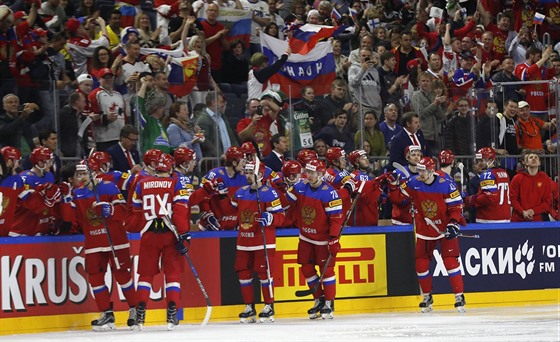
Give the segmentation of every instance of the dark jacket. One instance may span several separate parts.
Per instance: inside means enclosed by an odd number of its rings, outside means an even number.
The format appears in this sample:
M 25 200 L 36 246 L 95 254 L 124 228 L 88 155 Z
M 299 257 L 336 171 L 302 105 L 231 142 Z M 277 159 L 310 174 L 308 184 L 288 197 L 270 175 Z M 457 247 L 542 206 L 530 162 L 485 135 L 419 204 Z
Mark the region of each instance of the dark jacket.
M 3 111 L 0 115 L 0 146 L 12 146 L 17 148 L 21 148 L 20 143 L 22 132 L 23 127 L 27 124 L 26 120 L 25 120 L 20 117 L 13 118 L 9 116 Z
M 110 155 L 112 159 L 113 169 L 118 171 L 125 172 L 129 172 L 130 167 L 127 156 L 125 156 L 120 144 L 116 144 L 106 150 Z M 141 161 L 139 153 L 137 149 L 131 149 L 130 151 L 135 165 L 140 163 Z
M 402 129 L 399 133 L 397 133 L 391 142 L 390 152 L 389 157 L 390 157 L 389 162 L 388 169 L 393 170 L 392 162 L 396 162 L 404 166 L 409 164 L 405 156 L 405 151 L 406 147 L 412 145 L 411 139 L 406 130 Z M 427 147 L 425 138 L 421 130 L 417 130 L 416 135 L 422 148 L 422 152 L 425 156 L 427 152 Z
M 469 116 L 462 117 L 455 113 L 453 117 L 449 121 L 444 131 L 444 145 L 445 149 L 450 149 L 456 155 L 471 155 L 474 153 L 473 148 L 473 143 L 471 135 L 473 128 Z

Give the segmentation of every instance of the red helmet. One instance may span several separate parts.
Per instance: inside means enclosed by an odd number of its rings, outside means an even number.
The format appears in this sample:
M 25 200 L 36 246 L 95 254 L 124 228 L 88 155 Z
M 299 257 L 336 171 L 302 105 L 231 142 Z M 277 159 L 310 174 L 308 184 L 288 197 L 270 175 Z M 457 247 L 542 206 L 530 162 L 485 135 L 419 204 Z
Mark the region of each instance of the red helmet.
M 421 149 L 421 147 L 417 145 L 410 145 L 405 148 L 405 156 L 407 157 L 410 153 L 414 151 L 418 151 L 422 152 Z
M 243 143 L 241 147 L 241 149 L 244 154 L 245 155 L 250 154 L 252 154 L 250 155 L 258 153 L 254 145 L 251 141 L 246 141 L 248 142 Z
M 309 160 L 314 159 L 318 159 L 318 156 L 316 152 L 312 150 L 308 149 L 303 149 L 298 152 L 297 156 L 297 160 L 303 168 L 305 166 Z
M 293 174 L 301 174 L 302 170 L 301 171 L 302 167 L 298 162 L 295 161 L 289 160 L 283 164 L 281 171 L 285 178 L 286 177 Z
M 256 162 L 254 161 L 248 161 L 245 165 L 245 171 L 255 171 L 256 167 Z M 264 163 L 260 162 L 259 163 L 259 168 L 257 173 L 259 173 L 262 175 L 264 175 L 265 171 L 265 167 Z
M 189 148 L 185 147 L 179 147 L 174 151 L 174 155 L 173 156 L 177 164 L 178 165 L 182 164 L 185 162 L 189 162 L 196 159 L 196 155 L 195 151 Z
M 21 157 L 21 153 L 17 148 L 10 146 L 6 146 L 0 149 L 0 153 L 4 159 L 6 161 L 11 159 L 15 160 L 19 160 Z
M 418 163 L 416 167 L 417 167 L 418 170 L 423 170 L 432 171 L 432 172 L 436 170 L 436 160 L 430 157 L 423 157 Z
M 143 162 L 144 160 L 145 165 L 150 165 L 153 163 L 157 163 L 159 159 L 159 157 L 164 153 L 160 150 L 156 149 L 150 149 L 146 151 L 143 157 Z
M 109 154 L 106 152 L 102 152 L 98 151 L 93 153 L 92 154 L 88 159 L 88 163 L 91 170 L 96 171 L 100 170 L 102 166 L 111 162 L 111 158 Z
M 316 159 L 311 159 L 313 160 L 308 161 L 305 167 L 306 170 L 319 172 L 321 173 L 325 173 L 326 171 L 326 166 L 324 162 L 320 160 Z
M 352 165 L 356 166 L 358 162 L 358 159 L 362 156 L 367 156 L 367 153 L 363 150 L 353 150 L 349 155 L 349 160 Z
M 226 161 L 231 162 L 239 160 L 244 158 L 244 154 L 242 150 L 238 147 L 234 146 L 232 146 L 228 148 L 225 154 L 226 160 Z
M 496 153 L 494 149 L 490 147 L 483 147 L 478 150 L 476 154 L 476 159 L 491 159 L 495 160 L 496 158 Z
M 156 167 L 156 171 L 169 172 L 173 169 L 174 165 L 174 160 L 172 156 L 168 154 L 164 153 L 162 153 L 158 160 Z
M 455 158 L 455 156 L 451 150 L 442 150 L 439 154 L 438 158 L 441 165 L 446 164 L 452 164 Z
M 326 158 L 328 162 L 328 163 L 332 164 L 334 161 L 339 159 L 340 158 L 345 156 L 346 155 L 344 150 L 342 148 L 338 147 L 330 147 L 326 152 Z
M 86 160 L 82 160 L 77 164 L 76 165 L 76 171 L 87 171 L 87 164 Z
M 30 156 L 30 160 L 33 165 L 38 165 L 36 164 L 40 161 L 47 161 L 54 157 L 53 156 L 52 152 L 49 148 L 43 147 L 37 147 L 31 152 Z

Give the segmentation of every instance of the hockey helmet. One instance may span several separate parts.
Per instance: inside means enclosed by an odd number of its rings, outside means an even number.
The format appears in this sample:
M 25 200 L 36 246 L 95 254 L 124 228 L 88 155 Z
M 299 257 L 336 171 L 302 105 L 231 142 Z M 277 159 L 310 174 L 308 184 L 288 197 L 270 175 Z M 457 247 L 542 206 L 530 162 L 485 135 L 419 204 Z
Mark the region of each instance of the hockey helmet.
M 326 166 L 324 162 L 320 160 L 316 159 L 311 159 L 313 160 L 308 161 L 305 167 L 306 170 L 308 171 L 312 171 L 321 173 L 325 173 L 326 171 Z
M 105 164 L 109 164 L 111 162 L 111 158 L 109 154 L 107 152 L 95 151 L 88 159 L 88 163 L 91 170 L 95 171 L 99 171 Z
M 349 159 L 350 163 L 354 166 L 357 166 L 358 164 L 358 160 L 359 160 L 361 156 L 367 156 L 367 153 L 363 150 L 353 150 L 349 155 Z
M 82 160 L 77 164 L 76 165 L 76 172 L 81 171 L 87 171 L 87 164 L 86 160 Z
M 287 176 L 301 174 L 302 170 L 302 166 L 297 162 L 296 161 L 288 160 L 283 165 L 281 170 L 284 177 L 289 177 Z
M 157 163 L 159 159 L 159 158 L 163 153 L 161 150 L 157 149 L 150 149 L 145 152 L 145 153 L 143 157 L 143 162 L 144 160 L 145 165 L 149 166 L 153 163 Z
M 244 158 L 244 154 L 242 150 L 238 147 L 234 146 L 230 146 L 225 153 L 226 161 L 229 162 L 237 161 Z
M 21 157 L 21 153 L 17 148 L 10 146 L 5 146 L 0 149 L 0 153 L 6 161 L 11 159 L 14 160 L 19 160 Z
M 433 172 L 436 170 L 436 162 L 433 158 L 429 157 L 423 157 L 418 163 L 416 167 L 417 167 L 418 170 L 425 170 Z
M 164 153 L 162 153 L 158 160 L 156 167 L 156 171 L 165 172 L 169 172 L 173 169 L 174 165 L 174 160 L 172 156 L 168 154 Z
M 494 149 L 490 147 L 483 147 L 478 150 L 475 156 L 477 160 L 478 159 L 485 159 L 489 160 L 490 159 L 495 160 L 496 158 L 496 153 Z
M 243 143 L 241 147 L 241 149 L 244 155 L 250 154 L 252 155 L 257 153 L 256 149 L 254 145 L 251 141 L 246 141 L 248 142 Z
M 245 165 L 244 169 L 246 172 L 249 171 L 253 171 L 262 175 L 264 175 L 265 171 L 265 167 L 264 163 L 260 162 L 258 164 L 258 173 L 256 169 L 257 166 L 255 161 L 248 161 Z
M 442 150 L 439 154 L 438 158 L 441 166 L 442 165 L 452 164 L 455 159 L 455 156 L 451 150 Z
M 326 152 L 326 158 L 329 164 L 331 164 L 335 161 L 342 157 L 346 156 L 345 152 L 342 148 L 338 147 L 330 147 Z
M 303 149 L 298 152 L 297 156 L 297 160 L 303 168 L 311 159 L 318 159 L 318 156 L 316 152 L 312 150 L 308 149 Z
M 36 164 L 40 161 L 47 161 L 53 158 L 53 154 L 51 150 L 49 148 L 43 147 L 37 147 L 31 152 L 30 156 L 30 160 L 33 165 L 38 165 Z
M 412 153 L 414 151 L 418 151 L 422 152 L 421 149 L 422 148 L 418 145 L 410 145 L 405 148 L 405 156 L 408 157 L 410 153 Z
M 185 147 L 178 147 L 174 152 L 173 156 L 177 165 L 181 165 L 185 162 L 189 162 L 193 160 L 196 160 L 196 155 L 195 151 L 189 148 Z

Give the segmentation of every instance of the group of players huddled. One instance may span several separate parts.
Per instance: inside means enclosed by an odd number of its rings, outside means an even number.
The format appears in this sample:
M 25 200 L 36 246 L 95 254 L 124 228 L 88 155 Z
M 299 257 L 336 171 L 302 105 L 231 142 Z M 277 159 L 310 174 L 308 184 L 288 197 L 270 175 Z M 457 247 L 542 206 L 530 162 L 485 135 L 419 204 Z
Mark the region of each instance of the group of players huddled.
M 114 330 L 115 320 L 104 278 L 109 263 L 130 307 L 128 325 L 142 330 L 153 277 L 160 272 L 164 272 L 168 330 L 178 324 L 177 309 L 181 293 L 180 275 L 184 271 L 181 255 L 187 253 L 190 245 L 191 207 L 199 206 L 201 215 L 198 224 L 201 230 L 238 230 L 235 269 L 238 275 L 245 307 L 239 315 L 241 322 L 257 322 L 252 278 L 256 272 L 261 284 L 264 306 L 258 315 L 260 322 L 274 321 L 275 228 L 298 227 L 300 231 L 297 260 L 314 298 L 313 307 L 307 311 L 310 318 L 332 319 L 336 292 L 335 262 L 341 247 L 340 238 L 344 225 L 361 226 L 377 226 L 379 198 L 386 191 L 393 206 L 393 224 L 415 224 L 416 240 L 416 269 L 423 299 L 419 306 L 424 313 L 432 310 L 432 281 L 429 267 L 433 251 L 439 242 L 443 259 L 455 297 L 455 308 L 464 312 L 463 282 L 458 263 L 460 225 L 466 224 L 462 215 L 463 199 L 449 175 L 455 156 L 449 151 L 443 151 L 440 157 L 441 170 L 436 170 L 436 159 L 422 156 L 419 146 L 410 146 L 405 150 L 408 165 L 374 178 L 367 172 L 370 167 L 366 153 L 360 149 L 347 155 L 353 170 L 349 173 L 345 151 L 335 146 L 326 152 L 326 165 L 313 150 L 301 150 L 297 155 L 297 161 L 289 160 L 284 163 L 281 173 L 276 173 L 260 162 L 256 147 L 250 141 L 239 147 L 230 147 L 225 153 L 224 166 L 213 169 L 203 177 L 199 189 L 193 186 L 193 171 L 197 163 L 195 151 L 185 147 L 177 148 L 172 156 L 155 149 L 149 150 L 143 156 L 144 168 L 134 175 L 111 170 L 111 158 L 106 152 L 93 152 L 87 159 L 64 168 L 60 182 L 56 183 L 50 170 L 53 155 L 49 149 L 40 146 L 31 152 L 32 169 L 19 173 L 20 152 L 11 146 L 0 149 L 5 163 L 0 185 L 3 197 L 0 218 L 0 236 L 27 236 L 66 233 L 83 233 L 85 237 L 85 267 L 101 316 L 92 322 L 93 330 Z M 499 212 L 500 206 L 495 194 L 501 180 L 500 171 L 490 168 L 483 175 L 484 183 L 476 201 L 484 201 L 486 210 Z M 139 279 L 136 288 L 131 276 L 131 262 L 126 232 L 141 232 L 138 268 Z M 491 148 L 482 148 L 478 156 L 490 165 L 496 157 Z

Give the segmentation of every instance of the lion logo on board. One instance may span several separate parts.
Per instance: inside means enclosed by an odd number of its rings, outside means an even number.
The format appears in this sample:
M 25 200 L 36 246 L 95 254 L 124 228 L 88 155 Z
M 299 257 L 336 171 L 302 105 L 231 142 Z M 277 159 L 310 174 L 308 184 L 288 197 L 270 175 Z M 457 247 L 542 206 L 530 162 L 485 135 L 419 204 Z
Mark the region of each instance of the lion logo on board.
M 316 213 L 315 208 L 308 206 L 303 206 L 301 210 L 301 213 L 303 221 L 306 225 L 310 225 L 314 223 L 316 215 Z
M 239 224 L 241 228 L 247 230 L 247 229 L 251 229 L 255 220 L 253 211 L 247 210 L 242 210 L 239 216 Z
M 427 200 L 422 202 L 421 203 L 422 210 L 425 216 L 426 217 L 432 219 L 436 217 L 438 208 L 436 202 L 435 202 L 431 200 Z

